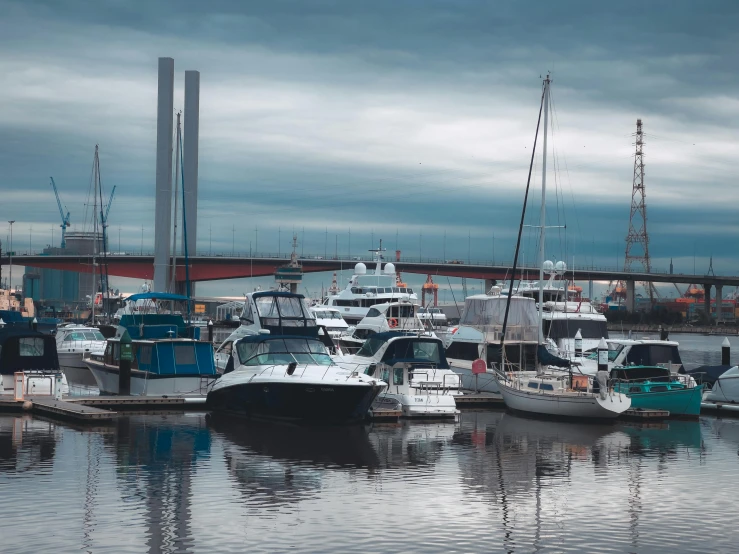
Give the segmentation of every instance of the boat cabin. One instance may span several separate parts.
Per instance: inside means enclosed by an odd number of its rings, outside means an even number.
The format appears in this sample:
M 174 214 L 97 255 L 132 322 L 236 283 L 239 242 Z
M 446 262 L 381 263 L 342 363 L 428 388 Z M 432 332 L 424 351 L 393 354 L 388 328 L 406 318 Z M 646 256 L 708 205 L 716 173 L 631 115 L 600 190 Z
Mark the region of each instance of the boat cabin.
M 43 372 L 56 373 L 60 371 L 55 338 L 50 335 L 41 333 L 25 327 L 19 327 L 7 326 L 0 329 L 0 375 L 12 375 L 16 372 L 22 371 L 27 372 Z
M 613 368 L 610 373 L 611 380 L 620 391 L 627 394 L 632 394 L 652 392 L 665 392 L 673 390 L 681 390 L 686 388 L 686 384 L 680 381 L 679 378 L 671 374 L 668 368 L 657 366 L 650 366 L 637 365 L 633 366 L 626 366 Z
M 607 340 L 609 362 L 616 366 L 661 366 L 678 371 L 683 366 L 679 351 L 679 343 L 673 341 L 651 340 L 627 340 Z M 587 358 L 597 361 L 597 351 L 591 351 Z
M 196 341 L 189 339 L 173 339 L 171 340 L 133 340 L 132 345 L 133 359 L 131 363 L 131 369 L 147 372 L 151 374 L 160 376 L 187 375 L 216 375 L 216 367 L 214 362 L 212 345 L 207 342 Z M 104 355 L 91 355 L 90 358 L 115 367 L 120 367 L 120 336 L 107 341 Z

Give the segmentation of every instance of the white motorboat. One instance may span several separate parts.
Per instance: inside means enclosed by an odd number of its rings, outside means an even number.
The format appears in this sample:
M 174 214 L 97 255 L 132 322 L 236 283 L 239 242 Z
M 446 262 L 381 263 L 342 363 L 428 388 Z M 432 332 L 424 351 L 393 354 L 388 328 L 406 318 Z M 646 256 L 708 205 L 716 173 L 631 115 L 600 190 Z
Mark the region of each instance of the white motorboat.
M 449 366 L 444 354 L 444 348 L 440 339 L 427 335 L 397 331 L 391 331 L 375 334 L 370 337 L 355 355 L 342 357 L 338 362 L 340 366 L 378 378 L 387 383 L 387 389 L 380 393 L 373 407 L 400 408 L 404 417 L 415 418 L 454 418 L 459 413 L 456 407 L 455 396 L 461 395 L 461 379 Z
M 718 377 L 715 382 L 712 388 L 706 391 L 703 395 L 703 399 L 701 406 L 701 410 L 718 410 L 739 412 L 739 366 L 733 366 Z
M 637 340 L 625 339 L 606 339 L 608 350 L 608 366 L 609 370 L 615 367 L 632 365 L 653 366 L 661 366 L 670 368 L 673 373 L 680 373 L 683 367 L 679 351 L 679 343 L 675 341 L 652 339 L 641 339 Z M 597 350 L 592 350 L 583 354 L 583 359 L 571 358 L 581 373 L 592 375 L 597 371 Z
M 417 303 L 418 297 L 411 288 L 399 284 L 397 280 L 394 263 L 386 263 L 384 267 L 382 265 L 384 248 L 370 250 L 377 265 L 373 273 L 368 273 L 367 266 L 361 262 L 355 264 L 354 273 L 346 288 L 335 294 L 329 294 L 325 300 L 323 305 L 338 308 L 349 325 L 359 323 L 367 314 L 370 308 L 378 304 L 403 300 Z
M 74 324 L 68 324 L 57 329 L 56 342 L 60 367 L 66 376 L 70 386 L 80 385 L 87 387 L 96 386 L 95 378 L 83 361 L 83 354 L 103 355 L 106 345 L 106 339 L 97 328 Z
M 331 338 L 335 340 L 345 333 L 349 327 L 347 323 L 344 319 L 339 309 L 323 305 L 316 305 L 309 307 L 316 319 L 316 325 L 325 328 Z
M 0 389 L 0 395 L 4 395 L 14 397 L 16 392 L 16 373 L 23 373 L 22 391 L 24 396 L 43 395 L 55 395 L 57 388 L 57 380 L 61 381 L 61 394 L 69 394 L 67 378 L 60 369 L 55 340 L 53 336 L 41 333 L 24 326 L 13 326 L 0 323 L 0 375 L 2 382 Z
M 327 422 L 340 423 L 364 420 L 374 400 L 386 384 L 376 378 L 346 369 L 334 363 L 322 342 L 315 337 L 296 335 L 273 335 L 266 328 L 255 335 L 246 336 L 234 342 L 233 369 L 229 367 L 213 386 L 207 397 L 208 409 L 255 417 L 306 422 Z M 301 308 L 297 298 L 273 297 L 275 318 L 284 323 L 279 305 L 296 304 L 283 310 L 293 313 Z
M 361 348 L 367 339 L 375 334 L 395 330 L 401 330 L 436 337 L 433 331 L 428 331 L 418 316 L 418 306 L 407 300 L 395 302 L 377 304 L 370 308 L 365 317 L 355 326 L 351 328 L 338 339 L 338 345 L 344 354 L 354 354 Z

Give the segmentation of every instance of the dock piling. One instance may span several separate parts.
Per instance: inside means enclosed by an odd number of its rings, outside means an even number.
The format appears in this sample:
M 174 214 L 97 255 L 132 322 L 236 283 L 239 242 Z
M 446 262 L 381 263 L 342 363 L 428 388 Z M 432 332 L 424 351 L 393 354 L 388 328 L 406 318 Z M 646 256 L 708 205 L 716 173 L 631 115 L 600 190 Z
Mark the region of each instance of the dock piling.
M 721 354 L 722 359 L 721 364 L 725 366 L 730 365 L 730 342 L 727 336 L 722 343 Z

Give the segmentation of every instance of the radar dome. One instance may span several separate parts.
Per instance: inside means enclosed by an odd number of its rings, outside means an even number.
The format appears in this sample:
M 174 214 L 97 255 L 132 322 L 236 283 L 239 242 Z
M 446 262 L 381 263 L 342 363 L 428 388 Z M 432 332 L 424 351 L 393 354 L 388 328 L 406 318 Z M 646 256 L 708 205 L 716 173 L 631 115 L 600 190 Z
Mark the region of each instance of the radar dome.
M 384 273 L 390 275 L 395 273 L 395 267 L 393 263 L 387 263 L 384 268 Z
M 553 271 L 555 266 L 553 262 L 549 260 L 545 260 L 547 261 L 544 261 L 542 267 L 544 271 L 549 272 Z
M 357 274 L 361 275 L 366 274 L 366 265 L 360 262 L 355 265 L 354 273 Z
M 563 261 L 558 261 L 555 265 L 554 267 L 557 272 L 561 274 L 565 273 L 567 269 L 567 264 Z

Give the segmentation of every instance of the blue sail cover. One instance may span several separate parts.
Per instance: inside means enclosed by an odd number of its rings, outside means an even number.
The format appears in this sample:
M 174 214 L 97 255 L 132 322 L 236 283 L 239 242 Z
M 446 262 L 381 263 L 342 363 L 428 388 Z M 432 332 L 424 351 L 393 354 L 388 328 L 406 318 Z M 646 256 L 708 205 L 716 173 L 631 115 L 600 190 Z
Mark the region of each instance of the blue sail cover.
M 140 293 L 129 296 L 126 301 L 148 300 L 181 301 L 186 301 L 191 300 L 186 296 L 171 293 L 161 292 L 148 292 L 146 293 Z

